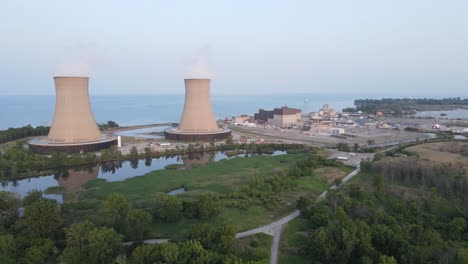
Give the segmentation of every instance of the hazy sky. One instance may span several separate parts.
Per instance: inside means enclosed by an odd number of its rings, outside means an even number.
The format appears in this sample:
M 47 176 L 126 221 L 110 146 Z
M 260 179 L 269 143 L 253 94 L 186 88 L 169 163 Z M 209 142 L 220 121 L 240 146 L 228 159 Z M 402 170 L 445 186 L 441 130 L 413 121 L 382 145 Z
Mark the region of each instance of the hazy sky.
M 468 96 L 468 0 L 417 0 L 289 1 L 258 0 L 214 1 L 96 1 L 2 0 L 0 11 L 0 94 L 54 94 L 52 77 L 54 73 L 84 67 L 91 72 L 91 94 L 150 93 L 183 93 L 183 74 L 198 57 L 202 57 L 204 66 L 210 64 L 215 76 L 212 88 L 215 93 L 237 94 L 256 93 L 355 93 L 359 98 L 371 91 L 383 94 Z

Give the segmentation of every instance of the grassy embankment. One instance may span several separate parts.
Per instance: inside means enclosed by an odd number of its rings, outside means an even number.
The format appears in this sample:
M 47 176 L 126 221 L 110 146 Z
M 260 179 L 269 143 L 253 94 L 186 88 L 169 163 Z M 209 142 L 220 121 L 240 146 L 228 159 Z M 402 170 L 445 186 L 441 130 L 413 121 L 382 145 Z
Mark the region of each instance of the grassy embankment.
M 120 193 L 126 196 L 131 204 L 136 205 L 150 201 L 159 192 L 165 192 L 182 187 L 186 188 L 187 192 L 176 196 L 181 200 L 194 201 L 203 193 L 209 193 L 215 196 L 232 193 L 240 190 L 242 186 L 249 184 L 255 177 L 271 177 L 272 175 L 284 173 L 296 162 L 305 158 L 304 154 L 289 154 L 291 155 L 268 156 L 255 156 L 248 158 L 237 158 L 216 162 L 212 162 L 202 166 L 195 166 L 190 170 L 160 170 L 119 182 L 108 182 L 99 179 L 89 182 L 86 186 L 86 190 L 79 193 L 78 202 L 69 205 L 70 209 L 69 216 L 73 222 L 87 217 L 97 222 L 102 222 L 104 217 L 100 203 L 111 193 Z M 220 211 L 218 215 L 206 221 L 215 224 L 219 223 L 232 225 L 236 231 L 241 231 L 267 224 L 295 209 L 297 197 L 304 196 L 315 197 L 328 188 L 336 177 L 343 177 L 352 169 L 345 167 L 320 167 L 310 175 L 297 178 L 295 188 L 277 194 L 281 201 L 272 206 L 250 205 L 242 209 L 230 206 L 235 199 L 225 198 L 215 200 Z M 202 220 L 184 218 L 176 223 L 153 222 L 149 237 L 167 237 L 191 224 L 203 222 Z

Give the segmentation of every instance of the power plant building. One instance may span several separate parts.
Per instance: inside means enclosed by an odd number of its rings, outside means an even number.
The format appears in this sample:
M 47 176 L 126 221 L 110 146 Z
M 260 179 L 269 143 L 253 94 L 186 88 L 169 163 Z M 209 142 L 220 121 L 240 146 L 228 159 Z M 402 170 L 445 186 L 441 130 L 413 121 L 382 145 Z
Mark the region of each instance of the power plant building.
M 166 138 L 171 140 L 194 141 L 200 140 L 205 141 L 212 139 L 224 139 L 231 135 L 231 131 L 227 129 L 219 128 L 216 121 L 212 108 L 210 98 L 210 79 L 185 79 L 185 99 L 183 111 L 178 127 L 165 130 L 165 134 Z
M 89 97 L 89 77 L 54 77 L 56 93 L 56 100 L 54 116 L 48 136 L 44 138 L 33 139 L 29 143 L 31 150 L 37 153 L 44 154 L 49 154 L 53 152 L 65 152 L 70 153 L 95 151 L 117 145 L 117 137 L 109 135 L 101 134 L 93 115 L 90 104 Z
M 280 108 L 276 108 L 272 110 L 259 109 L 259 113 L 255 113 L 254 118 L 257 123 L 263 124 L 267 123 L 271 125 L 282 126 L 286 126 L 293 125 L 301 121 L 301 109 L 291 108 L 285 106 Z

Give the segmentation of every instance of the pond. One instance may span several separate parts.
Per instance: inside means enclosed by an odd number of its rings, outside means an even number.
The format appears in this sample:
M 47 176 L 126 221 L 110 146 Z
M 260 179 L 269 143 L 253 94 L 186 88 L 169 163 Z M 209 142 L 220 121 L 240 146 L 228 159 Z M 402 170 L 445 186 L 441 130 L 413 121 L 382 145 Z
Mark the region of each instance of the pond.
M 413 116 L 418 117 L 426 118 L 428 117 L 444 119 L 458 119 L 456 118 L 464 119 L 468 119 L 468 109 L 453 109 L 455 110 L 439 111 L 419 111 Z
M 164 157 L 131 161 L 120 161 L 110 162 L 83 167 L 71 167 L 63 170 L 58 174 L 37 177 L 33 177 L 15 180 L 5 180 L 1 182 L 0 191 L 5 191 L 14 192 L 23 198 L 29 191 L 36 190 L 44 191 L 49 188 L 58 186 L 66 188 L 67 193 L 59 194 L 44 194 L 44 197 L 56 200 L 60 202 L 65 202 L 73 198 L 73 193 L 79 190 L 87 182 L 94 179 L 104 179 L 108 181 L 121 181 L 148 173 L 152 171 L 164 169 L 168 164 L 183 164 L 185 168 L 189 169 L 196 164 L 205 164 L 209 162 L 246 156 L 243 154 L 228 156 L 222 152 L 210 152 L 182 156 Z M 286 154 L 286 151 L 275 151 L 272 155 L 277 155 Z

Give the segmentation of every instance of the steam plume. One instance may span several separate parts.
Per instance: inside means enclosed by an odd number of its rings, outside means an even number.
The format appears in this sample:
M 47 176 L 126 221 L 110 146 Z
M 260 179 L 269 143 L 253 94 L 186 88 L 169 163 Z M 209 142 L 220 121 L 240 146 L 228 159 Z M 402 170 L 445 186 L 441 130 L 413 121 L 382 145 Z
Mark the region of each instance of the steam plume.
M 213 69 L 211 65 L 211 47 L 205 46 L 199 50 L 197 56 L 195 60 L 191 61 L 190 65 L 187 68 L 184 75 L 184 79 L 213 79 L 215 76 Z

